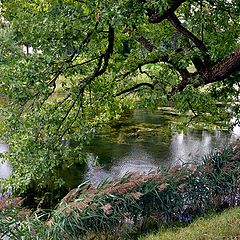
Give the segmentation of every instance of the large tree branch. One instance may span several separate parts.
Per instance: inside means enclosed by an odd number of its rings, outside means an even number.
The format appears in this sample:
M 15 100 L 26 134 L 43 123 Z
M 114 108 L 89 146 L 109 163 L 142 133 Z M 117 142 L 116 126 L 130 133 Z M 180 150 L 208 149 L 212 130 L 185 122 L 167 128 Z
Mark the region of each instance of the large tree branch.
M 208 69 L 203 73 L 202 78 L 202 82 L 205 84 L 211 83 L 223 80 L 227 78 L 232 74 L 240 70 L 240 48 L 238 48 L 235 52 L 231 54 L 227 57 L 222 60 L 209 69 Z
M 197 38 L 194 34 L 184 27 L 183 26 L 180 21 L 174 13 L 171 13 L 167 18 L 171 24 L 175 27 L 178 32 L 182 34 L 182 35 L 188 39 L 190 39 L 197 47 L 201 52 L 204 58 L 205 64 L 205 65 L 209 65 L 210 63 L 210 59 L 207 48 L 201 40 Z M 196 67 L 200 66 L 202 60 L 198 59 L 198 64 Z
M 206 47 L 203 42 L 199 39 L 192 33 L 190 31 L 183 27 L 181 23 L 174 13 L 177 9 L 185 0 L 173 0 L 169 3 L 169 7 L 162 13 L 160 13 L 154 9 L 149 9 L 147 10 L 147 14 L 149 18 L 149 22 L 154 23 L 159 23 L 163 21 L 164 19 L 168 19 L 171 23 L 178 31 L 179 32 L 188 39 L 189 39 L 199 48 L 202 53 L 204 58 L 205 64 L 203 63 L 201 59 L 197 57 L 194 57 L 193 62 L 197 70 L 201 72 L 204 67 L 204 65 L 207 65 L 206 66 L 210 64 L 210 58 Z M 151 52 L 153 49 L 153 47 L 151 47 Z
M 203 73 L 198 73 L 197 78 L 198 76 L 199 81 L 194 81 L 194 79 L 192 76 L 181 80 L 179 84 L 175 86 L 169 94 L 169 96 L 172 96 L 178 92 L 180 92 L 184 90 L 187 86 L 191 84 L 195 87 L 197 88 L 197 87 L 211 83 L 218 82 L 226 79 L 232 75 L 233 74 L 239 71 L 240 67 L 240 49 L 239 47 L 236 51 L 220 61 L 220 62 L 211 67 L 207 68 Z

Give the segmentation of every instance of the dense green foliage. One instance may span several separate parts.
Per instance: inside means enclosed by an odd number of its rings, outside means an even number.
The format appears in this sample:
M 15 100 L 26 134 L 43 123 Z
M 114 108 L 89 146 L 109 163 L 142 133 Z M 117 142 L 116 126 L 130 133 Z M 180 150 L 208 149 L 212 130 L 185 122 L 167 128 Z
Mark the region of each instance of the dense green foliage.
M 56 188 L 63 183 L 55 175 L 57 168 L 61 165 L 69 166 L 86 158 L 83 149 L 100 124 L 119 117 L 124 110 L 138 106 L 155 108 L 170 101 L 184 114 L 188 115 L 191 122 L 203 120 L 210 124 L 229 124 L 230 117 L 238 118 L 239 107 L 234 101 L 238 99 L 239 35 L 239 0 L 225 1 L 219 0 L 214 2 L 206 0 L 199 1 L 141 0 L 102 1 L 96 0 L 87 1 L 67 0 L 2 0 L 1 4 L 0 35 L 0 94 L 6 98 L 6 104 L 1 113 L 1 139 L 8 143 L 10 150 L 3 158 L 11 162 L 14 171 L 10 181 L 14 190 L 24 191 L 30 186 L 45 189 Z M 210 83 L 203 92 L 201 87 Z M 2 186 L 9 186 L 7 182 L 2 182 Z M 231 105 L 230 113 L 226 110 Z

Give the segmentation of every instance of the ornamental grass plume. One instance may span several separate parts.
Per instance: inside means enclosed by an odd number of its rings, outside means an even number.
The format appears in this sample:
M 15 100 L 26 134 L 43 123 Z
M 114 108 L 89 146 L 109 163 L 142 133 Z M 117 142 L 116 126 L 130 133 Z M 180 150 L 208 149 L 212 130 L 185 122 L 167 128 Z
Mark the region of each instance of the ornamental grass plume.
M 191 163 L 180 166 L 173 166 L 168 169 L 151 172 L 147 175 L 130 174 L 118 179 L 103 184 L 99 187 L 95 188 L 87 183 L 83 184 L 69 196 L 63 200 L 58 209 L 53 213 L 49 230 L 54 239 L 84 239 L 90 233 L 95 236 L 94 239 L 99 239 L 102 233 L 111 232 L 105 239 L 110 239 L 125 234 L 129 234 L 133 232 L 143 231 L 153 226 L 173 221 L 190 222 L 196 217 L 211 209 L 219 210 L 223 208 L 239 204 L 240 200 L 239 184 L 240 162 L 240 143 L 210 154 L 204 157 L 200 164 Z

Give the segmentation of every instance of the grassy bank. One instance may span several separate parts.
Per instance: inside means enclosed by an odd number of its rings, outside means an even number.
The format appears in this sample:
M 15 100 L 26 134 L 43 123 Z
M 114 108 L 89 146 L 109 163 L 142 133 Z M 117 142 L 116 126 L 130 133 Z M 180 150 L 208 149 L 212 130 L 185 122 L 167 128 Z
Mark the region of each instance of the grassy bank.
M 181 228 L 176 227 L 168 228 L 161 228 L 158 233 L 152 234 L 139 238 L 139 240 L 198 240 L 225 239 L 240 239 L 240 207 L 236 207 L 225 211 L 220 214 L 212 214 L 204 218 L 200 218 L 195 221 L 187 227 Z

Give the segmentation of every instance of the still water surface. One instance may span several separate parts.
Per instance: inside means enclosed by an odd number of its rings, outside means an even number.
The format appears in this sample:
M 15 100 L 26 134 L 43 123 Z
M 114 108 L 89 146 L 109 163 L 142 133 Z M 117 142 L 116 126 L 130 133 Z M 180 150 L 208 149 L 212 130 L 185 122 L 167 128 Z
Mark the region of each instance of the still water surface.
M 97 136 L 88 147 L 87 150 L 89 153 L 88 161 L 84 168 L 75 166 L 68 169 L 64 169 L 61 174 L 66 183 L 69 188 L 74 187 L 82 181 L 87 180 L 94 184 L 98 184 L 102 180 L 120 177 L 129 172 L 138 172 L 143 174 L 160 167 L 175 164 L 180 161 L 186 162 L 195 159 L 200 159 L 204 155 L 219 148 L 226 146 L 230 142 L 234 141 L 240 137 L 240 127 L 235 127 L 233 132 L 229 133 L 222 131 L 209 132 L 205 130 L 190 130 L 186 133 L 177 133 L 172 127 L 175 116 L 165 111 L 160 111 L 153 113 L 137 111 L 127 115 L 120 121 L 114 123 L 106 130 Z M 0 165 L 0 178 L 4 178 L 10 175 L 11 169 L 7 162 Z M 4 152 L 8 150 L 6 144 L 0 144 L 0 152 Z
M 114 125 L 109 132 L 96 138 L 89 148 L 90 156 L 85 174 L 85 178 L 97 185 L 103 179 L 120 177 L 129 172 L 138 172 L 143 174 L 160 167 L 167 166 L 181 162 L 186 162 L 190 160 L 201 160 L 202 156 L 226 145 L 230 142 L 237 140 L 240 136 L 240 127 L 235 127 L 232 133 L 221 131 L 217 131 L 209 132 L 205 130 L 190 130 L 186 133 L 178 133 L 172 128 L 174 119 L 177 117 L 172 115 L 168 112 L 160 111 L 153 113 L 138 111 L 133 114 L 129 114 L 125 120 Z

